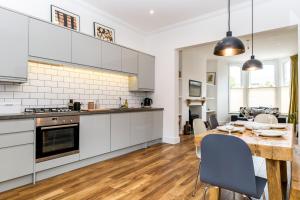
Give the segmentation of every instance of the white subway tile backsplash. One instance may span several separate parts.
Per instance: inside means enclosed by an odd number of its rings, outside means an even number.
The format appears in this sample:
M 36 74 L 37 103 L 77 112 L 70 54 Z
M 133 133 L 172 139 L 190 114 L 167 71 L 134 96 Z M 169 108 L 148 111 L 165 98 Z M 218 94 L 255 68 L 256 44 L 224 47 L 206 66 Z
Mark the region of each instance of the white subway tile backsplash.
M 4 83 L 0 83 L 0 102 L 13 102 L 21 104 L 22 108 L 31 107 L 45 107 L 66 106 L 70 99 L 74 99 L 74 101 L 79 101 L 87 105 L 87 101 L 98 101 L 101 108 L 113 108 L 119 106 L 119 97 L 121 97 L 123 103 L 125 99 L 128 99 L 129 107 L 136 107 L 140 106 L 140 102 L 146 97 L 146 93 L 133 93 L 128 91 L 128 76 L 126 75 L 116 74 L 112 72 L 98 70 L 86 68 L 81 68 L 69 66 L 60 66 L 35 63 L 29 62 L 28 77 L 28 82 L 23 84 Z

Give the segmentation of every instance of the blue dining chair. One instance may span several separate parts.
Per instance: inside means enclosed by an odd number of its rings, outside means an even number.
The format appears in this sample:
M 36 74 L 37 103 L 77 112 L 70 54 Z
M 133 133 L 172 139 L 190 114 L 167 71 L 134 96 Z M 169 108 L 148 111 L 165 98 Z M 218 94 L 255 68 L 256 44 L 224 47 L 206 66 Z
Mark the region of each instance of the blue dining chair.
M 215 134 L 211 134 L 203 138 L 201 145 L 201 153 L 202 155 L 200 173 L 201 174 L 200 178 L 201 182 L 214 186 L 242 194 L 251 199 L 251 197 L 259 199 L 264 195 L 264 191 L 267 181 L 267 179 L 256 176 L 255 175 L 254 167 L 251 152 L 247 144 L 242 140 L 234 136 Z M 207 191 L 206 187 L 204 197 L 204 199 Z

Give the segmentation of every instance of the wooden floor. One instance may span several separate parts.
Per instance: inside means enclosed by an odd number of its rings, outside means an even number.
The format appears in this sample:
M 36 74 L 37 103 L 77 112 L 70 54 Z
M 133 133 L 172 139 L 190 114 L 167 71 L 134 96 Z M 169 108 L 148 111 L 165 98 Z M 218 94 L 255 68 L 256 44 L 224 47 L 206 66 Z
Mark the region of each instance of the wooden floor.
M 203 187 L 199 187 L 196 197 L 192 197 L 192 193 L 198 165 L 198 161 L 195 155 L 195 151 L 193 143 L 193 138 L 190 136 L 183 136 L 180 144 L 175 145 L 161 144 L 153 146 L 149 148 L 137 151 L 130 154 L 99 163 L 73 171 L 39 182 L 35 185 L 30 185 L 0 194 L 0 200 L 7 200 L 75 200 L 79 199 L 86 200 L 93 200 L 95 199 L 108 200 L 184 200 L 201 199 L 203 194 Z M 232 193 L 227 191 L 222 191 L 222 200 L 232 199 Z M 238 195 L 236 199 L 242 199 Z

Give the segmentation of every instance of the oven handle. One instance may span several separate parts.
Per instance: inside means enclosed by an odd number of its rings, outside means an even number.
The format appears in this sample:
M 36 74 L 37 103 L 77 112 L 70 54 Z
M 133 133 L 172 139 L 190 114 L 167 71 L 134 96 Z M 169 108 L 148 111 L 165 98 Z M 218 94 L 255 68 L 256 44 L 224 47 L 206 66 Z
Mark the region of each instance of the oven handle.
M 41 130 L 47 130 L 59 128 L 63 128 L 76 127 L 79 125 L 77 124 L 72 124 L 68 125 L 63 125 L 55 126 L 45 127 L 41 127 Z

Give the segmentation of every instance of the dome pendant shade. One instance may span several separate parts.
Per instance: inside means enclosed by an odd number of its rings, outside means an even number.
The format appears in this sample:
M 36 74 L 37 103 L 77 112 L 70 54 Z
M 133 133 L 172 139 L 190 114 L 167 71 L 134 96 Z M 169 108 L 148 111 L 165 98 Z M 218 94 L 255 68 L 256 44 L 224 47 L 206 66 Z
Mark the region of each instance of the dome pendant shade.
M 218 42 L 214 49 L 214 55 L 219 56 L 232 56 L 241 54 L 245 52 L 245 47 L 243 43 L 240 39 L 237 38 L 232 36 L 232 32 L 230 31 L 228 31 L 225 38 Z
M 254 58 L 256 57 L 253 55 L 252 55 L 250 60 L 246 61 L 243 65 L 242 70 L 245 71 L 253 71 L 258 70 L 263 68 L 263 66 L 262 62 Z

